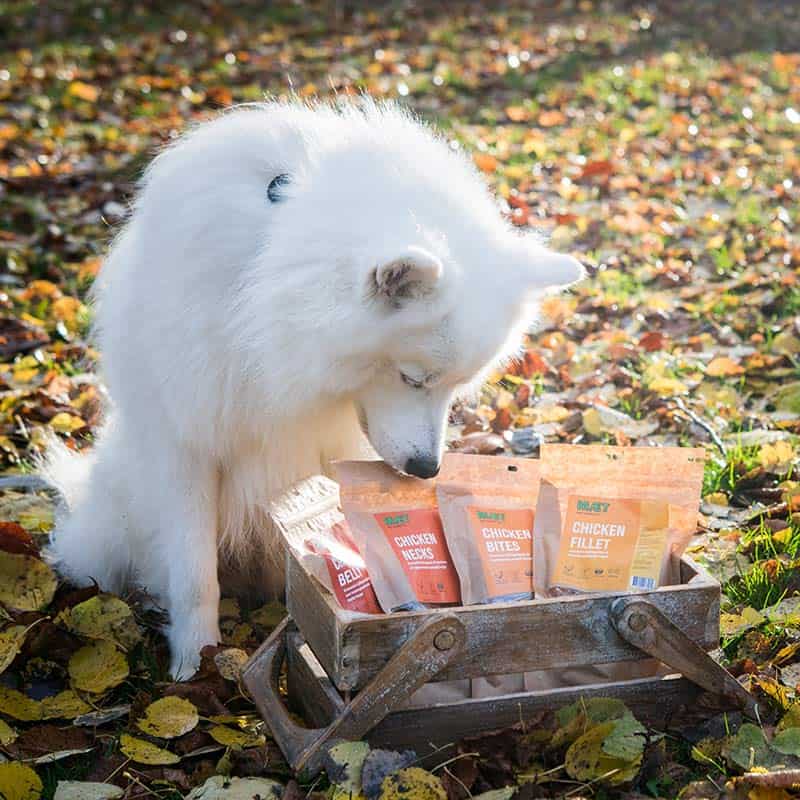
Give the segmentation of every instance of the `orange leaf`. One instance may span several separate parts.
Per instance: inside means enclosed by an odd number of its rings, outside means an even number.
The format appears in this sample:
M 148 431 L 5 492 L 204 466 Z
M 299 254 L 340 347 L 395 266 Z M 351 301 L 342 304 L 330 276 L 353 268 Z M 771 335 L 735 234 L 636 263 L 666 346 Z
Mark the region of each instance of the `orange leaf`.
M 498 162 L 496 158 L 490 154 L 486 153 L 474 153 L 473 158 L 474 162 L 480 170 L 486 173 L 492 173 L 496 171 L 498 164 Z
M 99 96 L 100 90 L 95 86 L 79 81 L 72 81 L 68 87 L 68 93 L 72 96 L 90 103 L 96 102 Z
M 713 377 L 722 377 L 737 376 L 743 374 L 745 371 L 743 367 L 728 357 L 716 357 L 706 366 L 706 375 Z
M 566 116 L 560 110 L 551 110 L 547 111 L 543 111 L 539 114 L 538 123 L 541 127 L 551 127 L 563 124 L 566 120 Z

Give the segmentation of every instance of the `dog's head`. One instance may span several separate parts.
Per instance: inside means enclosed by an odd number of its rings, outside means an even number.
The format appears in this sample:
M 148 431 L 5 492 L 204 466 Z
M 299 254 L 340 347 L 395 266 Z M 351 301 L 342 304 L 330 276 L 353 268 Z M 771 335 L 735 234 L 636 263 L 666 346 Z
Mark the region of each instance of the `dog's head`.
M 404 112 L 368 101 L 338 109 L 278 103 L 230 113 L 194 135 L 209 141 L 196 168 L 219 178 L 207 225 L 217 247 L 230 239 L 230 260 L 242 260 L 236 249 L 251 253 L 239 279 L 238 299 L 232 320 L 238 348 L 247 350 L 249 379 L 263 378 L 263 390 L 300 410 L 321 401 L 352 400 L 373 447 L 392 467 L 424 478 L 439 471 L 449 405 L 458 394 L 473 389 L 492 366 L 519 351 L 523 333 L 534 321 L 542 294 L 568 286 L 581 278 L 584 270 L 573 258 L 551 252 L 531 235 L 522 235 L 501 218 L 497 205 L 469 159 Z M 188 204 L 200 189 L 185 192 Z
M 544 293 L 565 288 L 583 277 L 583 269 L 575 259 L 552 252 L 531 235 L 522 235 L 501 218 L 497 205 L 470 161 L 421 125 L 400 112 L 369 107 L 364 111 L 347 110 L 341 119 L 343 134 L 333 135 L 311 171 L 282 178 L 286 213 L 294 202 L 309 222 L 305 233 L 330 248 L 327 262 L 334 265 L 335 284 L 330 287 L 331 312 L 338 320 L 327 333 L 336 351 L 335 369 L 351 384 L 339 387 L 353 396 L 364 431 L 378 454 L 394 468 L 423 478 L 437 474 L 443 450 L 449 407 L 456 396 L 475 391 L 493 365 L 519 352 L 525 330 L 533 324 Z

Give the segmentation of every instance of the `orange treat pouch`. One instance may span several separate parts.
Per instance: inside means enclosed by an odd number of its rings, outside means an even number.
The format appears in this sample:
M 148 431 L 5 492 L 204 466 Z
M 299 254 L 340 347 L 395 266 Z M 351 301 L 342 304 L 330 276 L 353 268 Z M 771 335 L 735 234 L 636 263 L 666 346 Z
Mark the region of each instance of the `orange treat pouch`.
M 382 613 L 363 559 L 356 546 L 339 506 L 339 490 L 335 482 L 323 476 L 315 476 L 299 483 L 270 505 L 270 517 L 282 535 L 285 544 L 307 571 L 330 593 L 341 608 L 357 613 L 376 614 Z
M 537 578 L 536 595 L 549 596 L 577 592 L 648 590 L 678 582 L 677 562 L 696 529 L 696 516 L 700 498 L 705 452 L 701 449 L 546 445 L 542 450 L 542 478 L 535 529 Z
M 343 509 L 357 546 L 373 579 L 373 584 L 381 607 L 388 612 L 423 608 L 429 605 L 448 605 L 460 603 L 458 580 L 445 539 L 437 507 L 434 482 L 399 475 L 383 462 L 335 462 L 334 467 L 340 486 Z
M 445 455 L 437 486 L 439 507 L 449 548 L 459 576 L 464 605 L 531 599 L 533 595 L 533 542 L 534 512 L 539 480 L 539 462 L 534 460 L 449 453 Z

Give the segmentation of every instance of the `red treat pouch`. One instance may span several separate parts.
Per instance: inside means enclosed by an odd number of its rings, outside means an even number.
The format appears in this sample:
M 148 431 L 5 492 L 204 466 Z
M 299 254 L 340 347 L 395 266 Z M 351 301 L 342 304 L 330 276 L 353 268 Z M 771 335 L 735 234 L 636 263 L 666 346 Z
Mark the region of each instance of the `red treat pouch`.
M 445 455 L 437 485 L 439 507 L 449 548 L 459 575 L 462 597 L 464 605 L 532 599 L 533 595 L 533 533 L 540 464 L 535 460 L 450 453 Z
M 351 462 L 334 463 L 336 476 L 340 483 L 342 507 L 357 546 L 373 579 L 373 585 L 381 607 L 387 612 L 417 609 L 433 605 L 460 604 L 458 578 L 450 556 L 437 509 L 434 482 L 399 475 L 381 461 Z
M 323 476 L 315 476 L 299 483 L 270 505 L 269 513 L 284 542 L 305 569 L 330 593 L 341 608 L 355 613 L 376 614 L 382 613 L 363 559 L 356 546 L 339 506 L 339 493 L 337 483 Z
M 342 608 L 369 614 L 377 614 L 381 612 L 366 566 L 347 528 L 346 522 L 343 518 L 340 522 L 335 523 L 326 535 L 317 535 L 307 538 L 304 543 L 308 552 L 307 561 L 316 556 L 324 562 L 329 580 L 328 587 Z

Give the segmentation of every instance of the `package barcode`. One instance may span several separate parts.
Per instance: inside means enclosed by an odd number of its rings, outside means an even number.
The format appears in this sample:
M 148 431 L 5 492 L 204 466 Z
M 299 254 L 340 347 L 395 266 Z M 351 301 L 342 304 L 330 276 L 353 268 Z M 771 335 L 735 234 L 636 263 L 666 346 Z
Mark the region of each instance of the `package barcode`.
M 655 579 L 650 577 L 632 576 L 631 579 L 631 586 L 638 588 L 652 589 L 655 588 Z

